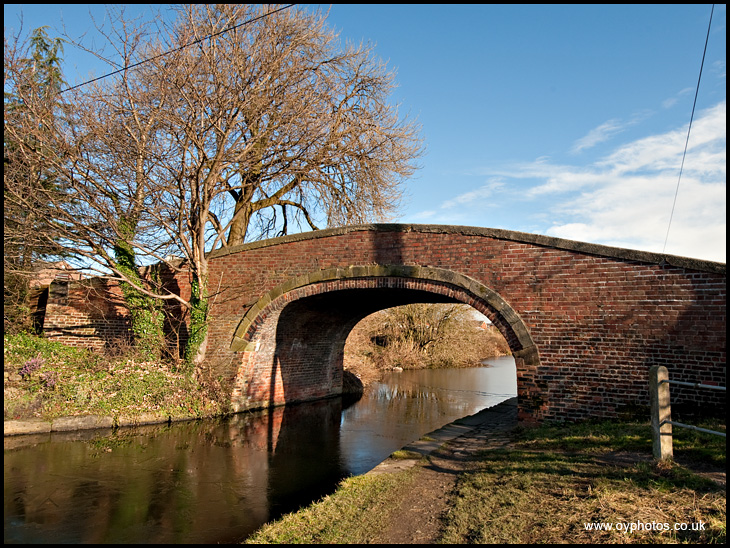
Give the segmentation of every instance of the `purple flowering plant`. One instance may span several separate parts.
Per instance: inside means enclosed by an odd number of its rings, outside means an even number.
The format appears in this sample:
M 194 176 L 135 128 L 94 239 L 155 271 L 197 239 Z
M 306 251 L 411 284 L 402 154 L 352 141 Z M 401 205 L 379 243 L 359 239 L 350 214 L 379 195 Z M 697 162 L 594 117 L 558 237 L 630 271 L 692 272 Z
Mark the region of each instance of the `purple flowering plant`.
M 19 370 L 18 372 L 22 378 L 30 377 L 31 373 L 39 369 L 46 361 L 39 355 L 25 362 L 25 363 Z
M 59 380 L 59 376 L 57 372 L 53 371 L 49 371 L 47 372 L 41 373 L 40 377 L 41 381 L 45 387 L 50 389 L 54 389 Z

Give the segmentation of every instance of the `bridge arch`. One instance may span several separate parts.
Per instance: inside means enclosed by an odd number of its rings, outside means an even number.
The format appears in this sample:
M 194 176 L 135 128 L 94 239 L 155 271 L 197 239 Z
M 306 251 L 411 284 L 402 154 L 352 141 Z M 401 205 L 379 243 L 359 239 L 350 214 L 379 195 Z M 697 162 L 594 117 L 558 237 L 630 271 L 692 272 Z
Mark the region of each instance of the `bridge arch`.
M 220 380 L 226 388 L 236 386 L 231 398 L 240 409 L 284 399 L 283 389 L 277 389 L 281 372 L 271 367 L 308 354 L 315 339 L 277 331 L 279 315 L 299 319 L 300 327 L 307 323 L 315 332 L 332 329 L 329 341 L 323 335 L 317 344 L 338 356 L 332 344 L 357 316 L 369 309 L 399 304 L 384 287 L 364 289 L 365 278 L 378 278 L 380 284 L 423 283 L 431 285 L 400 292 L 401 302 L 418 299 L 477 303 L 506 334 L 518 359 L 519 410 L 522 421 L 565 421 L 626 416 L 647 412 L 647 373 L 654 364 L 668 367 L 677 381 L 726 385 L 726 264 L 489 228 L 410 224 L 368 225 L 327 228 L 218 250 L 208 254 L 210 286 L 216 289 L 210 303 L 206 361 L 198 365 L 198 374 Z M 47 336 L 77 346 L 102 345 L 127 334 L 126 321 L 110 327 L 108 314 L 117 315 L 117 286 L 107 288 L 112 310 L 92 302 L 85 284 L 65 291 L 47 303 L 44 330 Z M 672 392 L 673 406 L 724 416 L 725 397 L 681 386 Z M 163 275 L 167 289 L 186 298 L 192 291 L 189 274 L 184 268 Z M 174 341 L 181 343 L 189 336 L 186 313 L 172 306 L 167 312 Z M 250 367 L 259 367 L 265 378 L 254 393 Z M 347 284 L 348 291 L 322 292 L 325 283 Z M 277 338 L 288 337 L 288 355 L 276 353 Z M 443 294 L 433 289 L 439 282 L 457 293 Z M 341 323 L 315 313 L 315 304 Z M 338 384 L 336 369 L 331 370 L 331 386 Z M 257 400 L 257 394 L 272 394 Z
M 361 265 L 320 270 L 292 278 L 268 292 L 249 309 L 236 328 L 230 349 L 242 356 L 235 379 L 232 396 L 234 409 L 247 409 L 315 399 L 341 394 L 342 388 L 342 369 L 345 340 L 352 329 L 360 320 L 377 311 L 395 306 L 420 302 L 433 303 L 465 303 L 487 316 L 505 337 L 516 360 L 519 379 L 521 370 L 538 368 L 540 362 L 539 353 L 526 325 L 512 306 L 495 291 L 468 276 L 443 268 L 399 265 Z M 529 396 L 529 382 L 522 386 L 518 383 L 519 395 Z

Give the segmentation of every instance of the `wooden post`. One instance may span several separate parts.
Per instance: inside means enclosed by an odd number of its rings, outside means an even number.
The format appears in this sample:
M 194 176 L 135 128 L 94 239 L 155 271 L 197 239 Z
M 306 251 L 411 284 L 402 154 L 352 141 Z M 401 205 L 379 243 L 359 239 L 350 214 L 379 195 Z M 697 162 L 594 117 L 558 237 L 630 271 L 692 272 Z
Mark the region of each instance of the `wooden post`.
M 652 366 L 649 375 L 651 410 L 651 422 L 654 458 L 661 460 L 667 460 L 673 458 L 672 439 L 672 425 L 667 422 L 671 420 L 671 414 L 669 386 L 668 379 L 668 369 L 663 366 Z

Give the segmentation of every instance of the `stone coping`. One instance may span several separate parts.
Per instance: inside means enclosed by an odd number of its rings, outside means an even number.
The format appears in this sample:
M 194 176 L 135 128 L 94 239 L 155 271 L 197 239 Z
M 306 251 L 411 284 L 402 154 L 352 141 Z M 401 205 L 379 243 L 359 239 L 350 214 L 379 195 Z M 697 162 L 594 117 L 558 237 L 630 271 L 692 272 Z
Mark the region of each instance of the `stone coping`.
M 484 237 L 526 243 L 606 257 L 662 265 L 666 264 L 679 267 L 722 274 L 726 275 L 726 263 L 672 255 L 609 246 L 502 229 L 451 225 L 405 224 L 362 224 L 300 233 L 243 244 L 213 251 L 207 257 L 211 259 L 244 251 L 288 243 L 365 231 L 376 232 L 455 234 Z
M 87 415 L 60 417 L 51 421 L 37 418 L 21 420 L 4 420 L 4 435 L 9 436 L 96 429 L 109 429 L 117 427 L 167 423 L 171 422 L 189 420 L 195 420 L 199 417 L 180 417 L 174 418 L 166 414 L 154 413 L 144 413 L 134 416 L 120 416 L 115 420 L 112 416 L 92 415 Z M 474 415 L 462 418 L 439 429 L 408 445 L 404 449 L 424 454 L 428 453 L 449 440 L 459 436 L 470 430 L 487 422 L 498 423 L 505 417 L 512 413 L 517 404 L 516 396 L 489 408 L 482 410 Z
M 517 397 L 511 397 L 496 405 L 482 410 L 475 414 L 454 421 L 442 427 L 423 436 L 419 439 L 405 446 L 400 450 L 406 453 L 414 456 L 402 458 L 390 456 L 367 473 L 373 475 L 395 473 L 415 466 L 422 458 L 438 450 L 445 444 L 470 433 L 475 430 L 491 430 L 493 435 L 498 435 L 510 431 L 517 423 L 517 409 L 518 401 Z
M 200 417 L 172 417 L 168 414 L 154 413 L 150 412 L 132 416 L 121 416 L 117 417 L 97 415 L 85 415 L 60 417 L 51 421 L 42 419 L 4 420 L 4 436 L 10 436 L 30 434 L 40 434 L 54 432 L 64 432 L 80 430 L 101 429 L 109 429 L 119 427 L 147 425 L 198 419 Z

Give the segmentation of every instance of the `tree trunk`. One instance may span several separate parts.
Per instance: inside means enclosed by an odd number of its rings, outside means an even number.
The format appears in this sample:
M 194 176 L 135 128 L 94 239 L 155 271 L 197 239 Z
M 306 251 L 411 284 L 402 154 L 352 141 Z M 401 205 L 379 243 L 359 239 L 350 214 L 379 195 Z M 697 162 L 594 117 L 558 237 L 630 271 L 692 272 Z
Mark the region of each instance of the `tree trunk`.
M 227 245 L 232 246 L 239 245 L 244 243 L 247 230 L 251 217 L 251 204 L 243 197 L 243 193 L 238 193 L 234 211 L 234 217 L 232 221 L 227 240 Z
M 204 361 L 207 347 L 208 329 L 208 298 L 207 273 L 202 275 L 193 274 L 193 278 L 191 286 L 190 311 L 190 319 L 189 336 L 186 346 L 185 359 L 188 369 L 188 373 L 192 374 L 195 367 L 200 365 Z

